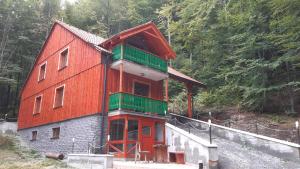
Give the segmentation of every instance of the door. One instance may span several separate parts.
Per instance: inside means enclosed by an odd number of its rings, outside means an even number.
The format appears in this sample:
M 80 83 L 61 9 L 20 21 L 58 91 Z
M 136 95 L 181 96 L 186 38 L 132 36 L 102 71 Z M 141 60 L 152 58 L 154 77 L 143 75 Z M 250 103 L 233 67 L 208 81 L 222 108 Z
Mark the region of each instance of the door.
M 149 157 L 146 157 L 152 159 L 152 153 L 154 141 L 154 136 L 153 138 L 154 134 L 153 127 L 153 122 L 142 121 L 142 125 L 141 138 L 141 151 L 149 151 Z M 143 156 L 142 158 L 144 158 Z

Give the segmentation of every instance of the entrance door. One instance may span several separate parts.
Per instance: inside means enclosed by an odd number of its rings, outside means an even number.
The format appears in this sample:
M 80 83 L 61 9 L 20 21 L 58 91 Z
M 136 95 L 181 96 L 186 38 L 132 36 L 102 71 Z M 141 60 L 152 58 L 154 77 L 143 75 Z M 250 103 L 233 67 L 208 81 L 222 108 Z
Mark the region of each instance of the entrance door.
M 154 134 L 153 131 L 153 122 L 148 122 L 142 121 L 142 129 L 141 146 L 141 151 L 148 151 L 150 152 L 149 157 L 146 157 L 152 159 L 152 153 L 154 141 L 153 134 Z M 144 158 L 143 156 L 142 158 Z

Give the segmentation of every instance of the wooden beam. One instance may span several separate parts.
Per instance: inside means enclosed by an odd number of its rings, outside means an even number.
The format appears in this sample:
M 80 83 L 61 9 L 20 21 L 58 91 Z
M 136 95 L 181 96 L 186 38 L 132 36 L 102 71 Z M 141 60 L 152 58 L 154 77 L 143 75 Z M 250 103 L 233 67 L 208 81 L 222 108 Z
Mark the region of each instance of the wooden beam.
M 151 27 L 148 26 L 144 28 L 137 31 L 134 31 L 130 33 L 128 33 L 124 35 L 120 35 L 120 39 L 123 40 L 131 36 L 139 33 L 147 30 L 151 28 Z
M 158 36 L 147 31 L 142 32 L 152 37 L 156 38 L 160 40 L 161 38 Z
M 169 98 L 168 95 L 168 79 L 165 79 L 165 99 L 167 103 Z
M 187 116 L 190 118 L 192 118 L 193 114 L 192 109 L 192 85 L 190 83 L 186 83 L 187 90 L 188 102 L 188 109 Z

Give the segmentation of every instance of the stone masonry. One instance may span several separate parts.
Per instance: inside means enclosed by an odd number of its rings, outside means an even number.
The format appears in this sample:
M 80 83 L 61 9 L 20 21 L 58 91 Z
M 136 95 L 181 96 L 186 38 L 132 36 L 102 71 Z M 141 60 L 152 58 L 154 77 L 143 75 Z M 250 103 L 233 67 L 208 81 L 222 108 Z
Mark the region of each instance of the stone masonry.
M 98 115 L 95 115 L 78 118 L 50 124 L 24 129 L 19 130 L 18 133 L 21 136 L 22 140 L 26 142 L 30 147 L 39 152 L 44 153 L 48 152 L 63 153 L 65 156 L 69 153 L 88 153 L 88 144 L 91 143 L 96 146 L 100 146 L 100 141 L 101 133 L 103 130 L 106 134 L 107 123 L 107 119 L 108 118 L 104 117 L 105 126 L 103 129 L 101 128 L 102 120 L 102 116 Z M 52 128 L 57 128 L 55 127 L 60 127 L 60 134 L 58 139 L 52 139 L 53 132 L 52 134 Z M 33 141 L 32 138 L 32 131 L 37 131 L 37 139 Z M 74 147 L 73 144 L 73 137 L 74 139 Z M 107 139 L 101 138 L 105 141 Z

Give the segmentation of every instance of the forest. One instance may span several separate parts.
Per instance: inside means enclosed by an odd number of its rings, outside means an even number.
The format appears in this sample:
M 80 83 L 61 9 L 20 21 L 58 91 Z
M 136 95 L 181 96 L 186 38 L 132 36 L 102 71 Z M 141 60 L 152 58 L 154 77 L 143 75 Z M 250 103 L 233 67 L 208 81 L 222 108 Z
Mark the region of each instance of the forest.
M 194 111 L 204 111 L 208 108 L 221 109 L 225 107 L 237 107 L 241 110 L 250 112 L 298 115 L 300 111 L 300 0 L 294 0 L 50 0 L 0 0 L 0 118 L 7 113 L 12 117 L 17 116 L 20 91 L 25 80 L 55 20 L 59 20 L 106 38 L 126 29 L 152 20 L 159 28 L 177 54 L 177 58 L 168 64 L 178 70 L 206 84 L 208 89 L 196 90 L 194 97 Z M 186 111 L 186 89 L 178 83 L 171 81 L 169 93 L 171 97 L 169 107 L 175 111 Z

